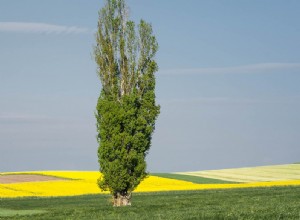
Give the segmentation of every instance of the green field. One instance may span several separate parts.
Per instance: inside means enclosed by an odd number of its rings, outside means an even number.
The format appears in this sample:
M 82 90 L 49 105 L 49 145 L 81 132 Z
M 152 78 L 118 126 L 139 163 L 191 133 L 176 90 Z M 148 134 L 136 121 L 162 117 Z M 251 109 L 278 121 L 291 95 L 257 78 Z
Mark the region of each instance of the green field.
M 169 173 L 153 173 L 150 175 L 155 176 L 166 178 L 180 180 L 182 180 L 195 183 L 198 184 L 218 184 L 231 183 L 235 183 L 237 182 L 228 181 L 217 179 L 208 178 L 197 176 L 188 175 Z
M 269 181 L 292 180 L 300 180 L 300 164 L 285 164 L 287 165 L 282 165 L 262 166 L 256 167 L 236 168 L 232 169 L 212 170 L 203 171 L 185 172 L 181 172 L 176 174 L 201 177 L 216 179 L 228 181 L 239 182 L 254 182 Z
M 159 219 L 206 219 L 264 219 L 268 220 L 273 219 L 300 219 L 300 186 L 295 187 L 284 187 L 262 188 L 219 190 L 195 191 L 152 193 L 146 193 L 134 194 L 133 199 L 133 205 L 130 207 L 125 207 L 113 208 L 109 202 L 110 197 L 107 195 L 93 195 L 70 197 L 41 198 L 0 199 L 0 219 L 59 219 L 63 220 L 68 219 L 110 219 L 114 220 L 121 219 L 136 219 L 140 220 Z M 42 213 L 31 215 L 27 215 L 22 210 L 39 211 Z M 18 211 L 21 215 L 17 216 Z

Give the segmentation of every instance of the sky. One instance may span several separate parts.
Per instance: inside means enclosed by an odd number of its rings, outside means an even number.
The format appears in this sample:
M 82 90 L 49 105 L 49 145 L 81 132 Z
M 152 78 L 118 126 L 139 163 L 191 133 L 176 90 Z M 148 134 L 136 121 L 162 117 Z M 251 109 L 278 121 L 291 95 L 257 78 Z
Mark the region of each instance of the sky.
M 151 23 L 159 44 L 159 49 L 156 58 L 160 70 L 156 73 L 156 96 L 161 108 L 147 161 L 149 172 L 167 172 L 203 170 L 292 163 L 300 161 L 300 24 L 300 1 L 296 0 L 213 0 L 128 0 L 131 19 L 138 22 L 141 18 Z M 93 59 L 93 50 L 99 10 L 104 4 L 104 0 L 0 0 L 0 172 L 11 171 L 52 170 L 98 170 L 95 109 L 101 88 L 101 84 L 96 72 L 96 65 Z

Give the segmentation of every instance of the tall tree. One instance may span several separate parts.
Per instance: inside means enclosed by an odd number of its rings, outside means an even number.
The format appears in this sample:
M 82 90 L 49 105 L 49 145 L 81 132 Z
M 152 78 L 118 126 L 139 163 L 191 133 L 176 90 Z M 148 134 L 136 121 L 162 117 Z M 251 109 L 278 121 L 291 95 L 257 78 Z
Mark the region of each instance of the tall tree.
M 154 59 L 156 53 L 158 49 L 158 44 L 152 30 L 152 26 L 143 20 L 136 26 L 134 22 L 128 19 L 128 9 L 124 0 L 106 0 L 105 6 L 99 11 L 98 30 L 96 34 L 96 45 L 94 48 L 94 54 L 95 60 L 98 66 L 98 73 L 102 86 L 96 109 L 97 128 L 98 134 L 97 138 L 99 143 L 98 154 L 101 176 L 98 181 L 99 187 L 103 190 L 109 190 L 113 196 L 114 206 L 131 205 L 131 193 L 147 175 L 145 158 L 150 148 L 152 135 L 155 128 L 155 121 L 160 111 L 160 106 L 156 105 L 155 100 L 155 78 L 154 73 L 159 69 Z

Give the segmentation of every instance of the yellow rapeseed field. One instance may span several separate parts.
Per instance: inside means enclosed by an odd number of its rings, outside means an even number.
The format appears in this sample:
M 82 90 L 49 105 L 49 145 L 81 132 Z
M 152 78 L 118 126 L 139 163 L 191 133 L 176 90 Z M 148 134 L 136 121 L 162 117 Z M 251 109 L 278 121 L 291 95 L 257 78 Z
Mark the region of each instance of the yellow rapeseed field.
M 51 181 L 31 182 L 0 184 L 0 197 L 19 197 L 36 196 L 40 197 L 59 196 L 70 196 L 88 194 L 109 193 L 107 192 L 101 192 L 97 185 L 97 180 L 100 176 L 100 173 L 96 171 L 46 171 L 44 172 L 40 172 L 4 173 L 7 174 L 36 174 L 60 177 L 65 179 Z M 195 190 L 218 189 L 235 188 L 258 187 L 282 186 L 289 185 L 300 185 L 300 180 L 292 180 L 268 182 L 239 183 L 235 184 L 197 184 L 186 181 L 165 178 L 153 176 L 149 176 L 138 186 L 135 192 L 148 192 L 163 191 L 186 190 Z

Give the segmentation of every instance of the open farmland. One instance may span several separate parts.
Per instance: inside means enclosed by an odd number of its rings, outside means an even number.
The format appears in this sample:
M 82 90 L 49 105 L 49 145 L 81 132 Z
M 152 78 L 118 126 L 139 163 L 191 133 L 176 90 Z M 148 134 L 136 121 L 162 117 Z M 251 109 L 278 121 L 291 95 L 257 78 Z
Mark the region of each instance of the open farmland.
M 300 164 L 285 165 L 262 167 L 248 168 L 230 169 L 215 171 L 188 172 L 180 174 L 155 174 L 151 175 L 147 178 L 136 188 L 135 192 L 152 192 L 173 191 L 196 190 L 219 189 L 245 188 L 283 186 L 295 186 L 300 185 Z M 109 192 L 101 192 L 97 184 L 97 179 L 102 175 L 97 171 L 38 171 L 34 172 L 13 172 L 0 174 L 0 198 L 29 197 L 45 197 L 68 196 L 73 196 L 89 194 L 106 194 Z
M 281 165 L 265 166 L 245 168 L 226 169 L 218 170 L 199 171 L 191 172 L 181 172 L 177 174 L 192 176 L 196 176 L 200 177 L 217 179 L 221 180 L 237 182 L 261 182 L 272 181 L 295 180 L 300 180 L 300 164 L 289 164 L 285 165 Z
M 231 173 L 235 172 L 240 175 L 239 179 L 224 180 L 219 173 L 218 180 L 216 175 L 209 178 L 198 175 L 176 174 L 164 173 L 151 175 L 142 182 L 133 194 L 133 205 L 129 207 L 113 208 L 110 201 L 111 197 L 107 192 L 101 192 L 96 183 L 101 174 L 96 171 L 58 171 L 14 172 L 0 174 L 0 219 L 269 219 L 300 219 L 300 179 L 298 179 L 299 165 L 286 165 L 250 168 L 230 169 Z M 264 173 L 265 177 L 272 178 L 273 181 L 259 181 Z M 225 170 L 220 170 L 225 177 Z M 210 172 L 212 171 L 201 171 L 200 173 Z M 244 180 L 240 182 L 236 180 Z M 241 171 L 243 170 L 243 177 Z
M 0 197 L 4 198 L 11 197 L 30 197 L 34 196 L 38 197 L 61 196 L 72 196 L 88 194 L 98 194 L 102 193 L 106 194 L 109 192 L 101 192 L 97 185 L 97 179 L 102 175 L 97 171 L 45 171 L 41 172 L 38 171 L 34 172 L 21 172 L 3 173 L 0 176 Z M 156 192 L 165 191 L 188 190 L 193 190 L 215 188 L 223 188 L 240 187 L 240 185 L 235 186 L 230 184 L 223 184 L 222 186 L 215 184 L 198 184 L 191 181 L 187 181 L 176 179 L 160 177 L 151 175 L 142 182 L 134 192 Z M 40 175 L 40 181 L 36 181 Z M 31 176 L 33 181 L 29 180 Z M 10 183 L 6 182 L 10 179 Z M 47 177 L 49 178 L 47 182 Z
M 45 198 L 41 197 L 31 198 L 18 198 L 0 199 L 0 219 L 21 219 L 25 220 L 38 219 L 54 219 L 58 220 L 73 219 L 103 219 L 108 220 L 125 219 L 135 220 L 162 219 L 166 220 L 183 219 L 201 219 L 205 220 L 226 219 L 257 219 L 264 220 L 281 219 L 298 220 L 300 217 L 300 186 L 292 187 L 280 187 L 258 188 L 215 190 L 187 191 L 162 192 L 158 193 L 134 193 L 132 206 L 115 208 L 109 203 L 110 195 L 91 195 L 68 197 L 59 197 Z

